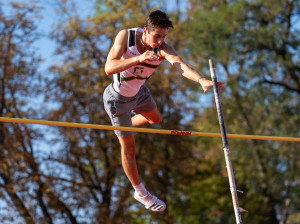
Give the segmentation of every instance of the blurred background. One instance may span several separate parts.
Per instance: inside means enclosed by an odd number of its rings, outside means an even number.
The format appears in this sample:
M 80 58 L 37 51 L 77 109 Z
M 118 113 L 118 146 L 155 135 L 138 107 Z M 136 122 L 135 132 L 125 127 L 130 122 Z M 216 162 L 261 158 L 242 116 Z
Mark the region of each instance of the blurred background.
M 174 29 L 169 30 L 166 42 L 174 47 L 184 61 L 205 76 L 210 79 L 208 58 L 214 59 L 218 81 L 226 82 L 226 90 L 221 93 L 221 101 L 227 133 L 235 134 L 266 135 L 300 137 L 300 0 L 172 0 L 151 1 L 139 0 L 46 0 L 42 1 L 18 0 L 0 0 L 0 116 L 9 117 L 110 125 L 110 121 L 103 108 L 102 96 L 105 88 L 112 81 L 104 72 L 106 57 L 116 35 L 121 29 L 143 27 L 146 15 L 155 8 L 167 12 L 174 24 Z M 133 190 L 121 167 L 119 143 L 113 131 L 53 127 L 7 123 L 0 123 L 0 223 L 52 224 L 84 224 L 146 224 L 150 223 L 183 224 L 233 224 L 235 220 L 221 138 L 213 138 L 136 133 L 137 161 L 142 181 L 148 190 L 167 202 L 167 211 L 159 214 L 149 212 L 132 198 Z M 300 143 L 229 139 L 229 144 L 237 188 L 245 193 L 238 195 L 240 206 L 250 212 L 241 214 L 243 222 L 249 224 L 300 224 Z M 205 95 L 198 84 L 182 77 L 167 62 L 163 62 L 146 84 L 149 88 L 164 118 L 164 122 L 150 128 L 208 132 L 220 132 L 212 90 Z

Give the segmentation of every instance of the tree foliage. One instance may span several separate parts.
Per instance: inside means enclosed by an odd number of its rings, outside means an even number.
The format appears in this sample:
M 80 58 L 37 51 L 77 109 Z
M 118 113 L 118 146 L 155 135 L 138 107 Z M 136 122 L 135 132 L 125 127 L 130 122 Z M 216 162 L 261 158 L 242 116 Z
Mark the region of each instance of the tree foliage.
M 36 6 L 13 3 L 6 7 L 10 14 L 3 10 L 3 6 L 1 2 L 0 7 L 0 82 L 1 89 L 0 96 L 1 97 L 0 116 L 19 117 L 36 116 L 33 106 L 30 102 L 39 92 L 37 71 L 40 58 L 36 55 L 32 46 L 37 37 L 36 27 L 34 22 L 38 17 L 39 10 Z M 0 219 L 0 223 L 19 222 L 21 218 L 23 223 L 34 223 L 40 219 L 42 213 L 45 219 L 49 211 L 45 209 L 47 202 L 42 198 L 46 195 L 44 189 L 46 185 L 42 179 L 39 167 L 39 158 L 34 149 L 34 142 L 42 137 L 40 132 L 25 125 L 20 124 L 0 123 L 0 189 L 3 209 L 1 209 Z M 42 209 L 36 211 L 36 206 Z
M 299 109 L 299 97 L 298 90 L 300 77 L 299 68 L 299 29 L 294 24 L 299 18 L 299 1 L 205 1 L 200 6 L 194 1 L 190 1 L 191 7 L 189 14 L 190 19 L 186 24 L 187 30 L 192 30 L 196 35 L 185 35 L 189 39 L 191 54 L 196 55 L 199 51 L 203 57 L 213 57 L 217 63 L 217 73 L 228 83 L 226 92 L 222 96 L 221 100 L 224 107 L 224 116 L 227 129 L 230 133 L 241 133 L 255 135 L 299 136 L 299 126 L 300 122 Z M 298 208 L 300 203 L 296 196 L 299 192 L 299 180 L 295 172 L 299 167 L 299 159 L 297 153 L 299 143 L 289 143 L 251 140 L 253 141 L 232 141 L 232 159 L 236 174 L 238 186 L 247 192 L 241 198 L 241 206 L 249 210 L 249 214 L 243 215 L 246 223 L 296 223 L 299 218 Z M 212 113 L 210 108 L 203 115 L 204 119 L 210 118 L 205 128 L 218 121 L 207 115 Z M 198 126 L 203 130 L 203 122 L 200 118 Z M 221 218 L 227 214 L 220 214 Z
M 49 3 L 58 12 L 50 37 L 56 44 L 52 66 L 43 74 L 39 74 L 40 58 L 36 54 L 34 44 L 39 36 L 35 22 L 41 17 L 41 9 L 34 4 L 11 3 L 10 11 L 0 3 L 0 74 L 1 102 L 0 115 L 22 118 L 35 117 L 52 120 L 97 124 L 111 124 L 103 106 L 102 98 L 105 87 L 112 81 L 104 72 L 106 57 L 117 33 L 123 29 L 142 26 L 149 11 L 159 7 L 166 10 L 174 23 L 175 29 L 171 29 L 166 40 L 188 64 L 208 77 L 208 58 L 212 57 L 216 61 L 218 78 L 226 81 L 226 90 L 221 95 L 225 124 L 229 133 L 288 136 L 299 137 L 300 114 L 299 99 L 299 29 L 296 25 L 299 18 L 299 2 L 291 0 L 246 1 L 192 0 L 186 2 L 186 8 L 181 8 L 179 2 L 155 1 L 107 1 L 97 0 L 79 4 L 75 1 L 57 1 Z M 136 133 L 137 161 L 141 178 L 147 189 L 167 202 L 167 211 L 161 214 L 150 213 L 132 197 L 133 191 L 121 167 L 119 143 L 113 131 L 67 128 L 48 128 L 44 131 L 32 126 L 0 123 L 0 196 L 1 200 L 0 219 L 1 223 L 143 223 L 235 223 L 234 216 L 223 152 L 220 139 Z M 247 140 L 230 140 L 231 157 L 236 179 L 237 188 L 244 191 L 244 195 L 239 194 L 240 206 L 248 210 L 242 217 L 244 223 L 274 223 L 287 224 L 298 223 L 300 218 L 299 155 L 299 143 Z M 213 102 L 202 105 L 200 86 L 179 76 L 169 64 L 164 61 L 146 84 L 150 90 L 164 119 L 162 123 L 153 127 L 176 130 L 196 130 L 206 132 L 219 132 L 216 110 Z M 39 95 L 45 100 L 46 108 L 35 106 Z M 86 7 L 90 7 L 92 14 L 85 14 Z M 207 93 L 206 98 L 210 99 L 211 95 Z

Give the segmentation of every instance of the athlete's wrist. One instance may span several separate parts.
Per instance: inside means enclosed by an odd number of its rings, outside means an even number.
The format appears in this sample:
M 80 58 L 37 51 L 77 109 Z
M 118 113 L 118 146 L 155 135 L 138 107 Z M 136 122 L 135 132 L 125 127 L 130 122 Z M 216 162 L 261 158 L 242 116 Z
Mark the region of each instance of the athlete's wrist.
M 203 77 L 199 77 L 198 79 L 198 83 L 201 84 L 202 81 L 207 79 Z
M 137 56 L 136 55 L 135 60 L 136 64 L 143 62 L 141 60 L 141 55 Z

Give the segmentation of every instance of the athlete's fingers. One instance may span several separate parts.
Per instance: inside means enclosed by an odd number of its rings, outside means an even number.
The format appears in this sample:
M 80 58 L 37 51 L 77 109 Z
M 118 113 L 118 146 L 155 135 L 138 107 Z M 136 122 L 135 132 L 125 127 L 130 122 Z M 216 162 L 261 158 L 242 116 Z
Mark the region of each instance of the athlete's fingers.
M 153 51 L 149 51 L 149 50 L 145 52 L 146 54 L 145 55 L 148 60 L 158 60 L 159 59 L 159 55 L 158 57 Z
M 218 89 L 222 91 L 223 90 L 225 90 L 225 87 L 222 85 L 225 83 L 219 82 L 218 85 Z
M 204 93 L 207 93 L 208 89 L 214 85 L 206 85 L 208 86 L 204 86 L 203 89 Z
M 205 84 L 202 84 L 202 86 L 204 93 L 208 93 L 207 92 L 210 87 L 213 87 L 213 82 L 208 80 L 207 79 Z M 219 91 L 221 92 L 226 89 L 224 88 L 226 87 L 221 86 L 225 83 L 223 82 L 218 82 L 217 85 Z

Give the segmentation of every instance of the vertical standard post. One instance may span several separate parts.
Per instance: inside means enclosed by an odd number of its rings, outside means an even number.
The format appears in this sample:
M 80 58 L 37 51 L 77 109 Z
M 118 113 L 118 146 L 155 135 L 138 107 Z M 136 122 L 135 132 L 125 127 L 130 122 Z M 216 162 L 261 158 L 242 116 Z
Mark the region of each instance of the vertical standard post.
M 226 166 L 228 174 L 229 181 L 232 198 L 234 209 L 236 221 L 237 224 L 242 224 L 242 222 L 240 214 L 240 210 L 238 200 L 237 193 L 234 176 L 232 165 L 230 157 L 230 152 L 227 139 L 224 121 L 223 118 L 222 110 L 220 101 L 218 88 L 217 83 L 217 79 L 214 68 L 214 64 L 212 59 L 209 59 L 209 63 L 211 75 L 213 83 L 213 86 L 215 99 L 217 110 L 219 121 L 222 138 L 223 146 L 224 153 L 226 162 Z

